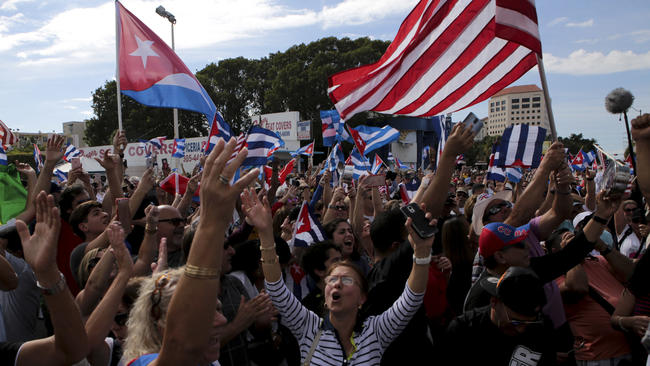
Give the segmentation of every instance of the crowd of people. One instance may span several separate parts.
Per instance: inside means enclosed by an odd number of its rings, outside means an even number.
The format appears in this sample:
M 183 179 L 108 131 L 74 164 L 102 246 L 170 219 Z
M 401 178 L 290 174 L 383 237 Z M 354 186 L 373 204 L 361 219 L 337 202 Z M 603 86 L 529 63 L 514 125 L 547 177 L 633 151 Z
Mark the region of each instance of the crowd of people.
M 245 148 L 237 152 L 235 140 L 219 141 L 189 181 L 184 194 L 171 195 L 159 187 L 160 178 L 150 167 L 139 177 L 125 177 L 122 151 L 127 142 L 124 131 L 115 134 L 112 151 L 98 160 L 106 172 L 104 180 L 93 179 L 81 168 L 72 169 L 65 184 L 53 182 L 53 171 L 64 155 L 63 138 L 54 134 L 48 141 L 40 174 L 27 164 L 16 163 L 28 193 L 25 210 L 0 228 L 0 365 L 399 365 L 457 364 L 524 365 L 644 365 L 650 348 L 650 294 L 647 215 L 650 190 L 650 136 L 650 113 L 632 120 L 632 135 L 636 143 L 637 170 L 632 194 L 597 188 L 600 171 L 572 172 L 561 143 L 553 143 L 538 166 L 517 183 L 487 181 L 485 171 L 457 168 L 456 157 L 470 149 L 475 134 L 461 123 L 453 127 L 434 172 L 385 169 L 386 185 L 369 184 L 368 175 L 348 184 L 337 184 L 329 169 L 311 167 L 280 184 L 275 164 L 270 185 L 259 179 L 259 168 L 248 168 L 236 182 L 231 180 L 248 154 Z M 306 224 L 299 215 L 304 202 L 322 227 L 324 239 L 305 246 L 296 244 L 296 228 Z M 428 237 L 401 208 L 413 202 L 424 211 L 425 226 L 437 233 Z M 402 184 L 418 188 L 407 199 Z

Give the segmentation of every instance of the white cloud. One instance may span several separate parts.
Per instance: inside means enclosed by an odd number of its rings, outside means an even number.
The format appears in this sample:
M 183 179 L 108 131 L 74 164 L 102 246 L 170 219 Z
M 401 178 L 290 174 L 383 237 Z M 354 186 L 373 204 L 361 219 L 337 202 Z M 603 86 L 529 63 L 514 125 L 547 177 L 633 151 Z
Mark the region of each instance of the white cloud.
M 594 20 L 592 19 L 590 19 L 583 22 L 569 22 L 564 25 L 567 27 L 578 27 L 582 28 L 586 27 L 590 27 L 594 25 Z
M 567 17 L 559 17 L 554 19 L 546 25 L 548 25 L 550 27 L 556 26 L 557 25 L 568 21 L 570 19 Z
M 579 44 L 585 44 L 592 45 L 597 43 L 601 41 L 602 40 L 597 38 L 595 39 L 583 39 L 575 41 L 574 43 Z
M 650 41 L 650 29 L 644 29 L 635 31 L 629 33 L 632 37 L 634 42 L 637 43 L 644 43 Z
M 84 102 L 86 103 L 92 101 L 92 97 L 80 97 L 76 98 L 70 98 L 59 101 L 62 103 L 77 103 Z
M 410 10 L 415 0 L 397 2 L 390 0 L 345 0 L 334 6 L 325 6 L 319 11 L 306 8 L 297 9 L 278 4 L 276 0 L 194 0 L 191 7 L 185 0 L 168 0 L 164 6 L 178 19 L 175 27 L 176 47 L 182 55 L 183 50 L 198 49 L 233 40 L 262 36 L 269 31 L 310 26 L 330 27 L 362 24 Z M 115 30 L 114 19 L 114 2 L 110 1 L 94 8 L 79 8 L 67 10 L 56 15 L 39 28 L 28 32 L 12 34 L 0 37 L 0 52 L 20 48 L 16 55 L 21 59 L 19 66 L 37 66 L 55 63 L 72 64 L 86 64 L 90 62 L 105 62 L 114 59 Z M 128 6 L 129 10 L 161 37 L 165 41 L 171 41 L 169 22 L 157 15 L 154 10 L 159 2 L 151 0 L 130 0 Z
M 86 111 L 81 111 L 80 114 L 87 117 L 90 117 L 94 115 L 94 112 L 91 110 L 84 110 Z
M 17 10 L 16 4 L 28 2 L 32 2 L 34 0 L 8 0 L 6 1 L 0 5 L 0 10 L 6 10 L 4 11 L 11 10 Z
M 0 16 L 0 33 L 3 33 L 8 32 L 10 27 L 15 24 L 24 22 L 25 18 L 23 14 L 22 13 L 18 13 L 11 16 Z
M 66 105 L 68 106 L 63 106 L 64 109 L 74 110 L 78 108 L 79 107 L 73 106 L 72 106 Z
M 544 54 L 544 66 L 550 72 L 563 74 L 582 75 L 609 74 L 618 72 L 638 70 L 650 70 L 650 51 L 645 53 L 637 54 L 632 51 L 625 51 L 613 50 L 606 54 L 599 52 L 589 52 L 583 49 L 572 52 L 567 58 L 557 57 L 551 54 Z

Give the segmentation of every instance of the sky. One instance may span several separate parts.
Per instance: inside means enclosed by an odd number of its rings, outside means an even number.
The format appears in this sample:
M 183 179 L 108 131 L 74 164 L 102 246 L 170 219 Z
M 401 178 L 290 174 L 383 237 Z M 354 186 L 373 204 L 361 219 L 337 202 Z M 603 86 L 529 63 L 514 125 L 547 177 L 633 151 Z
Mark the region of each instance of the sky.
M 91 93 L 115 76 L 115 9 L 113 1 L 85 0 L 0 0 L 0 117 L 10 128 L 28 132 L 61 132 L 63 122 L 83 120 L 92 117 Z M 650 2 L 646 0 L 628 0 L 614 3 L 602 0 L 536 0 L 543 51 L 543 56 L 558 134 L 564 137 L 576 132 L 595 139 L 611 153 L 622 153 L 627 144 L 624 122 L 604 109 L 604 98 L 614 88 L 625 87 L 636 97 L 629 118 L 650 110 Z M 328 36 L 392 40 L 402 21 L 418 1 L 411 0 L 123 0 L 122 4 L 166 41 L 171 43 L 170 22 L 154 13 L 160 4 L 176 16 L 175 35 L 176 51 L 192 71 L 198 71 L 210 63 L 233 57 L 259 58 L 275 52 L 283 51 L 295 44 L 306 43 Z M 538 71 L 534 68 L 512 85 L 533 84 L 541 86 Z M 487 116 L 487 103 L 483 102 L 458 113 L 458 120 L 471 110 L 480 117 Z

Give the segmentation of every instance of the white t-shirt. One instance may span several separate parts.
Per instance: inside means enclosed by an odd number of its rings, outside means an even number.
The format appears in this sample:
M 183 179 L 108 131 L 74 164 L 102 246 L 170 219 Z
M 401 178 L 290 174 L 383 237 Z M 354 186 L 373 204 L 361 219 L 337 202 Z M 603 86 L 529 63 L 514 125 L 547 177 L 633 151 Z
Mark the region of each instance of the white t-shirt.
M 619 252 L 627 257 L 634 257 L 639 250 L 641 243 L 639 239 L 630 226 L 626 224 L 626 225 L 620 235 L 617 236 L 620 248 Z M 627 234 L 628 230 L 632 233 Z M 623 237 L 625 237 L 622 242 Z

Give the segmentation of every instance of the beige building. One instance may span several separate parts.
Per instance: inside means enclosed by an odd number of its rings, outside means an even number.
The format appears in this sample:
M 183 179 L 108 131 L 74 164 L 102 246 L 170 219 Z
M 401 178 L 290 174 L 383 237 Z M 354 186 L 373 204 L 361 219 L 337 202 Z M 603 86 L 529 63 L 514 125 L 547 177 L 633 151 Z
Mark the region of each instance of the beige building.
M 85 134 L 86 122 L 71 121 L 62 123 L 63 127 L 63 135 L 67 138 L 68 142 L 72 144 L 77 147 L 86 147 L 88 146 L 84 140 Z
M 543 91 L 535 85 L 531 84 L 511 87 L 504 89 L 493 96 L 489 102 L 489 107 L 488 120 L 484 128 L 488 136 L 501 135 L 504 129 L 512 125 L 523 124 L 527 124 L 533 126 L 540 126 L 550 131 L 550 126 L 546 109 Z
M 30 146 L 35 143 L 42 147 L 46 146 L 48 137 L 52 133 L 44 132 L 22 132 L 17 130 L 13 132 L 17 135 L 18 139 L 15 148 L 23 148 L 27 146 Z

